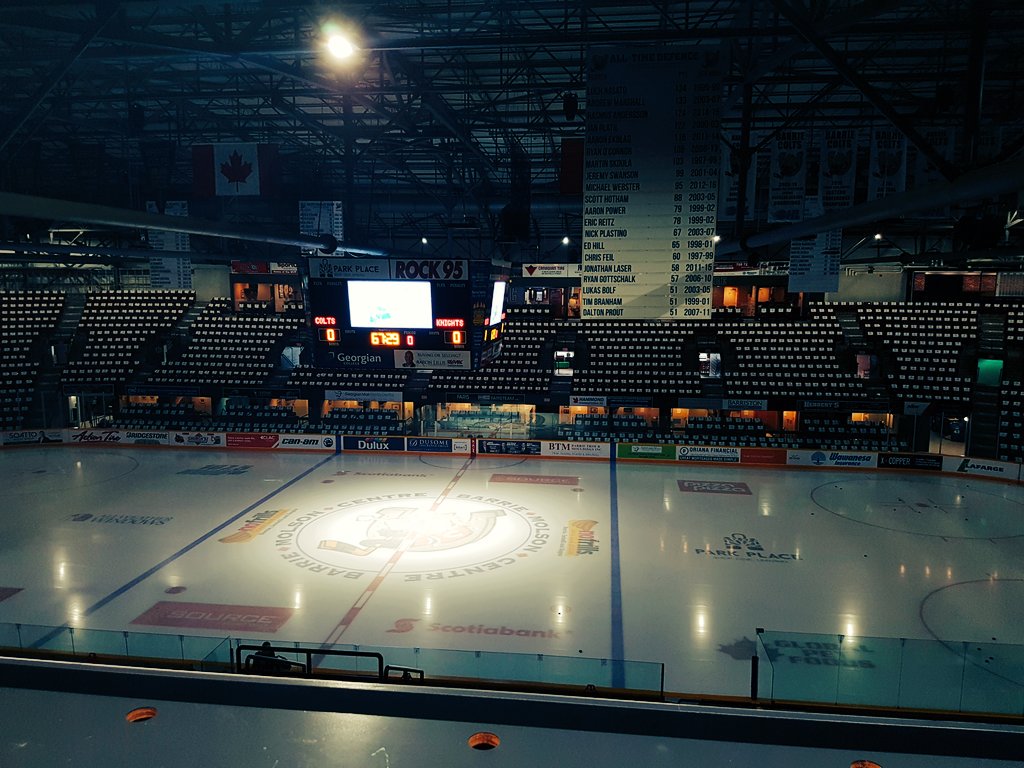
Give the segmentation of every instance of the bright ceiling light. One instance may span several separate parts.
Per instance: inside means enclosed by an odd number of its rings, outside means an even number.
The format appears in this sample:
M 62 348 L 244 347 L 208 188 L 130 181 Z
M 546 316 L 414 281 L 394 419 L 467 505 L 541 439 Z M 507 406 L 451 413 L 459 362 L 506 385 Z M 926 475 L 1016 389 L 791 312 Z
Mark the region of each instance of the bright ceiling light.
M 327 47 L 332 56 L 338 59 L 344 59 L 348 58 L 354 54 L 356 50 L 356 46 L 343 35 L 339 33 L 334 33 L 328 38 Z

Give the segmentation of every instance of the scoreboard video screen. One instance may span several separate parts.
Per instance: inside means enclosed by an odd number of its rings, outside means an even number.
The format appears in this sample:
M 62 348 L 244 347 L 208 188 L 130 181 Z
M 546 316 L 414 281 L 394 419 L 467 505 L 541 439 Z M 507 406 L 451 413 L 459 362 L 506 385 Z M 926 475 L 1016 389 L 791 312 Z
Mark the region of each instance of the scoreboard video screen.
M 492 279 L 489 263 L 440 259 L 310 258 L 309 300 L 316 337 L 315 359 L 318 368 L 471 369 L 479 367 L 498 355 L 503 334 L 505 281 Z

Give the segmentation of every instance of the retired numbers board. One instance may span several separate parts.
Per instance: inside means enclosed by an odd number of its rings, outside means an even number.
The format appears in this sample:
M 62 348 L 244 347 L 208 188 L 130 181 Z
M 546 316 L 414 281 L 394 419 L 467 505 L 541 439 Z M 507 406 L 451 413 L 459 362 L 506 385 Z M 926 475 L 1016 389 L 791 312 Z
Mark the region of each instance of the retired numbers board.
M 502 343 L 505 281 L 491 278 L 490 264 L 448 259 L 309 258 L 309 298 L 315 337 L 314 359 L 319 368 L 471 369 L 479 367 L 498 355 Z
M 710 318 L 721 150 L 718 137 L 722 85 L 716 49 L 691 48 L 676 50 L 596 50 L 590 55 L 587 100 L 581 290 L 582 319 L 703 319 Z

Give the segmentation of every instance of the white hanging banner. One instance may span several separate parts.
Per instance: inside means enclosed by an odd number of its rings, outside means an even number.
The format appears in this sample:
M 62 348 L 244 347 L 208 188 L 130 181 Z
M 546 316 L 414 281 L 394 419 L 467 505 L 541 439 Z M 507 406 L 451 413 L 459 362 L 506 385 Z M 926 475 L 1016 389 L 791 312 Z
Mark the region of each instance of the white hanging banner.
M 806 191 L 807 155 L 807 138 L 804 130 L 791 130 L 780 132 L 772 143 L 770 166 L 768 222 L 793 222 L 801 220 Z
M 703 48 L 662 50 L 646 49 L 597 49 L 590 53 L 587 98 L 587 134 L 585 152 L 581 292 L 581 318 L 663 319 L 710 318 L 721 150 L 718 135 L 722 85 L 717 51 Z
M 907 144 L 905 136 L 894 128 L 875 128 L 872 132 L 868 181 L 868 200 L 880 199 L 906 190 L 906 166 Z

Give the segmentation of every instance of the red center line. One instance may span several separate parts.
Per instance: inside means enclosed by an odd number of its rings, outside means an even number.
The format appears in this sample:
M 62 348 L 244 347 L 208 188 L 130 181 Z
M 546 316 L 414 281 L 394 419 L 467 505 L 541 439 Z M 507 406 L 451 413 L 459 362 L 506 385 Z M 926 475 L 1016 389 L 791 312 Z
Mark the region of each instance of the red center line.
M 320 647 L 325 648 L 338 643 L 340 638 L 357 617 L 386 577 L 394 568 L 405 553 L 412 547 L 418 536 L 418 532 L 414 529 L 409 531 L 386 563 L 348 610 Z M 434 513 L 446 499 L 473 461 L 470 456 L 430 506 L 429 511 Z

